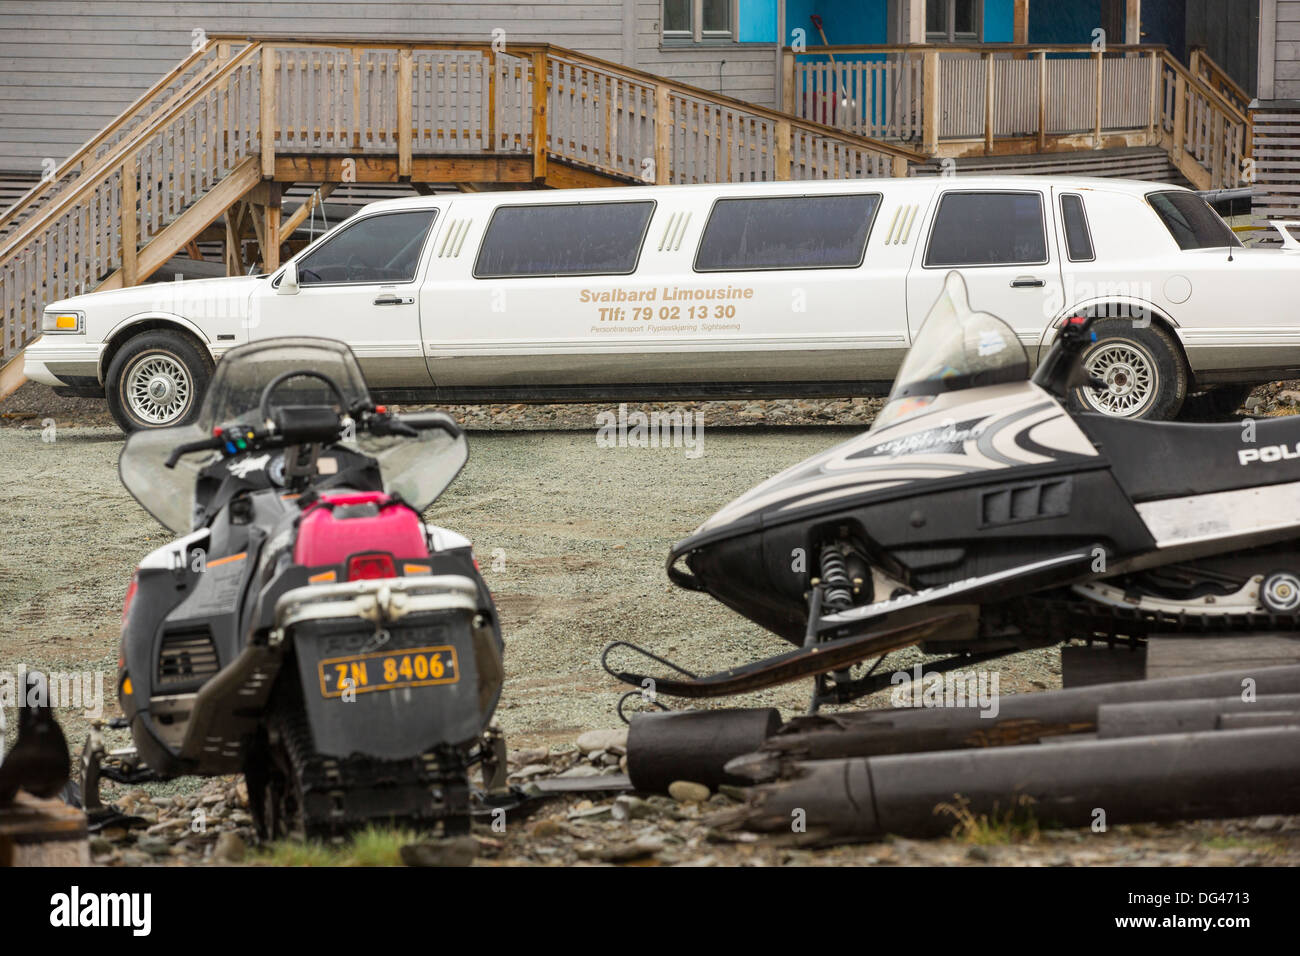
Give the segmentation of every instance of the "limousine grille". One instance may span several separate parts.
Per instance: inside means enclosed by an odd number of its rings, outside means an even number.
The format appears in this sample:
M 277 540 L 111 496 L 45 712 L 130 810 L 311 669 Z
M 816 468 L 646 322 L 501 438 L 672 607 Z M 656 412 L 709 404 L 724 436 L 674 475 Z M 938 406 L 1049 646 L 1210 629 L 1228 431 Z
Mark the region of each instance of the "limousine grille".
M 438 251 L 438 256 L 442 258 L 454 258 L 460 255 L 465 239 L 472 221 L 470 218 L 452 220 L 448 226 Z
M 884 244 L 907 244 L 919 207 L 917 203 L 902 205 L 896 209 L 885 237 Z
M 678 212 L 671 215 L 659 242 L 658 251 L 679 251 L 687 227 L 692 217 L 692 212 Z

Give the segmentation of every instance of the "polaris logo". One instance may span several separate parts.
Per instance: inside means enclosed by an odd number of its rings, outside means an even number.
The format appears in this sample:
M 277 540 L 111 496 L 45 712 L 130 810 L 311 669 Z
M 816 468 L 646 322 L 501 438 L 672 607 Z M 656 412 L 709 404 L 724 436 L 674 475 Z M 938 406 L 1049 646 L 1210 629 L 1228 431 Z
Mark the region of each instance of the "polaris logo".
M 1238 452 L 1239 464 L 1244 466 L 1254 462 L 1271 463 L 1286 460 L 1300 458 L 1300 441 L 1294 447 L 1283 445 L 1264 446 L 1259 448 L 1243 449 Z

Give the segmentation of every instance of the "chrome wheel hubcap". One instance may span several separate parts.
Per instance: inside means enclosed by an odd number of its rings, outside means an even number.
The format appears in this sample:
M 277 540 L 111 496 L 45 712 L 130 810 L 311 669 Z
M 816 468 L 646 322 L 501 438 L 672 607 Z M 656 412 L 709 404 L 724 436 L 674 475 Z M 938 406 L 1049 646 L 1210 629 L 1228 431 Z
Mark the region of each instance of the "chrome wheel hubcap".
M 1128 343 L 1117 343 L 1100 347 L 1085 362 L 1086 369 L 1094 376 L 1105 382 L 1105 389 L 1084 388 L 1086 400 L 1098 411 L 1120 417 L 1132 416 L 1145 408 L 1153 400 L 1159 385 L 1155 363 L 1148 354 Z
M 151 425 L 158 426 L 170 424 L 182 417 L 190 405 L 192 394 L 192 382 L 187 368 L 172 356 L 161 353 L 147 353 L 136 360 L 127 373 L 124 392 L 131 411 L 140 419 Z

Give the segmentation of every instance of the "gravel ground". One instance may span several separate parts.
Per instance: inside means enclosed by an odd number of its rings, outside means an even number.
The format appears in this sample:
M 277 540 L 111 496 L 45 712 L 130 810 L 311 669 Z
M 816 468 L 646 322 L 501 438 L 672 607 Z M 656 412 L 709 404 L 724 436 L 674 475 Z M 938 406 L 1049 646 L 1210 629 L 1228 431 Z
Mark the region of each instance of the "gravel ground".
M 706 597 L 670 587 L 662 570 L 667 549 L 712 512 L 760 480 L 862 429 L 879 403 L 877 401 L 703 403 L 706 427 L 702 455 L 692 459 L 679 449 L 598 448 L 595 439 L 595 408 L 588 406 L 510 406 L 453 409 L 473 431 L 467 469 L 426 517 L 471 537 L 500 608 L 507 642 L 507 678 L 499 718 L 513 750 L 536 751 L 555 773 L 578 760 L 573 743 L 581 731 L 618 726 L 613 707 L 624 690 L 599 669 L 599 650 L 612 639 L 634 640 L 701 673 L 785 650 L 789 647 Z M 20 664 L 62 671 L 100 670 L 111 689 L 122 597 L 136 560 L 170 538 L 129 498 L 116 477 L 121 434 L 106 423 L 101 402 L 54 397 L 29 384 L 0 406 L 0 476 L 7 504 L 0 512 L 0 670 L 14 670 Z M 558 801 L 506 836 L 480 833 L 480 859 L 502 863 L 604 861 L 620 856 L 608 846 L 649 842 L 626 852 L 655 862 L 806 863 L 1300 863 L 1300 821 L 1289 818 L 1114 830 L 1096 839 L 1075 832 L 985 849 L 959 840 L 909 841 L 816 851 L 719 835 L 699 822 L 709 809 L 660 803 L 620 820 L 611 800 L 588 802 L 577 796 Z M 1060 652 L 1054 649 L 1015 654 L 996 663 L 1002 694 L 1060 687 Z M 246 835 L 248 821 L 229 792 L 236 784 L 187 780 L 149 787 L 138 799 L 164 803 L 209 798 L 231 806 L 223 828 Z M 732 699 L 727 704 L 777 706 L 788 716 L 805 708 L 807 688 L 799 684 Z M 100 859 L 132 863 L 161 859 L 152 851 L 99 844 Z M 58 714 L 77 749 L 88 724 L 79 712 Z M 212 854 L 217 832 L 208 840 L 196 840 L 175 858 L 188 861 Z M 925 658 L 907 650 L 889 660 L 899 670 Z M 104 795 L 120 799 L 127 790 L 108 786 Z M 128 743 L 120 732 L 108 740 L 111 747 Z M 885 693 L 862 703 L 882 707 Z

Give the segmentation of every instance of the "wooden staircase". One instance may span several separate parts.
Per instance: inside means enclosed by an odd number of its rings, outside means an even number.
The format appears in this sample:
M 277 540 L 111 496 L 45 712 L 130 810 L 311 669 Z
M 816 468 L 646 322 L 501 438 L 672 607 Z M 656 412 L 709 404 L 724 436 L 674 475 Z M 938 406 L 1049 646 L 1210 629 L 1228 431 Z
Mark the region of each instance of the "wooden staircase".
M 73 294 L 139 284 L 197 240 L 224 239 L 227 274 L 276 269 L 283 241 L 311 213 L 312 201 L 285 217 L 280 201 L 287 184 L 318 183 L 321 201 L 339 183 L 407 183 L 421 192 L 435 184 L 479 188 L 852 178 L 900 175 L 925 158 L 917 152 L 549 45 L 535 45 L 213 36 L 0 217 L 0 367 L 37 335 L 45 304 Z

